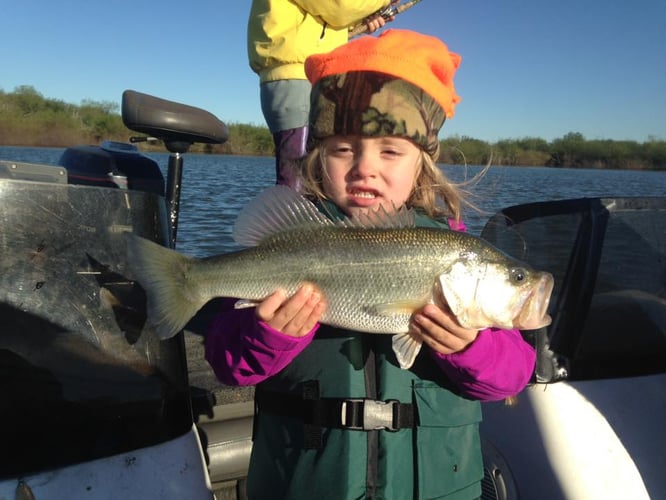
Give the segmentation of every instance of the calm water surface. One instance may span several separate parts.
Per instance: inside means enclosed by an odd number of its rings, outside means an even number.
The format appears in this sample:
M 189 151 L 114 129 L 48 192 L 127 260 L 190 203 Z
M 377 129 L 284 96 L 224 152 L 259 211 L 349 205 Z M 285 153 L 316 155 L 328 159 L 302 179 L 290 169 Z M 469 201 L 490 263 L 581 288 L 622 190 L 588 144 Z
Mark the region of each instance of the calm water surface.
M 181 251 L 196 256 L 214 255 L 237 248 L 231 237 L 231 228 L 238 212 L 254 194 L 274 183 L 274 164 L 272 158 L 185 154 L 177 248 Z M 494 213 L 507 206 L 547 200 L 589 197 L 648 196 L 666 196 L 666 172 L 563 169 L 535 167 L 496 167 L 490 168 L 479 181 L 469 186 L 470 199 L 482 212 L 467 210 L 464 216 L 470 232 L 478 235 L 487 219 Z M 64 148 L 20 148 L 0 146 L 0 159 L 37 163 L 56 164 Z M 441 166 L 449 179 L 458 182 L 471 179 L 483 169 L 476 166 Z M 168 157 L 167 153 L 148 153 L 165 171 Z

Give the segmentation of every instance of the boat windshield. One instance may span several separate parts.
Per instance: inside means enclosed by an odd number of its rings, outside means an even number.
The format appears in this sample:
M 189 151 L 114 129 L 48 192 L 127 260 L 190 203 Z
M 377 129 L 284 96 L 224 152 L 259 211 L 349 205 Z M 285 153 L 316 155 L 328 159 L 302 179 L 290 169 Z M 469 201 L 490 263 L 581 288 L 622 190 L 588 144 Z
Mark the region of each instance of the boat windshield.
M 546 332 L 546 341 L 555 357 L 561 360 L 569 379 L 578 380 L 643 375 L 666 372 L 666 198 L 587 198 L 530 204 L 508 208 L 491 218 L 484 229 L 482 236 L 506 252 L 554 275 L 555 284 L 549 310 L 554 321 Z
M 164 199 L 154 194 L 129 190 L 7 179 L 0 179 L 0 356 L 0 478 L 14 477 L 108 456 L 167 441 L 192 429 L 182 335 L 160 343 L 146 323 L 144 291 L 134 283 L 127 265 L 124 232 L 131 231 L 160 242 L 166 241 Z

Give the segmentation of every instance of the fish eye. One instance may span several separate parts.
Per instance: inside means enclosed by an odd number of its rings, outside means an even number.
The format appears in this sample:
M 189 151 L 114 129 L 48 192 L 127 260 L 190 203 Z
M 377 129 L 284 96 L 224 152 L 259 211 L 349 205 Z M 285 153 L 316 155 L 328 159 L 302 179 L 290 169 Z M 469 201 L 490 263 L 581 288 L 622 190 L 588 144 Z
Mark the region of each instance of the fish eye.
M 527 273 L 525 269 L 521 268 L 513 268 L 510 272 L 510 280 L 514 283 L 518 284 L 524 282 L 527 278 Z

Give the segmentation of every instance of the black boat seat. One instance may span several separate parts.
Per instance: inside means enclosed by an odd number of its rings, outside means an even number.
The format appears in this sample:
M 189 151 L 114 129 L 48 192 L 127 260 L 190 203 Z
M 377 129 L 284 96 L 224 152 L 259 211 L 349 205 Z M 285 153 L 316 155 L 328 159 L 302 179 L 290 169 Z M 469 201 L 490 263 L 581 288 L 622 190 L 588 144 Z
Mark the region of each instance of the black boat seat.
M 166 100 L 131 90 L 125 90 L 122 97 L 122 115 L 123 123 L 130 129 L 137 132 L 143 133 L 167 142 L 177 141 L 191 144 L 196 143 L 219 144 L 224 143 L 228 138 L 228 130 L 225 124 L 212 114 L 202 109 Z

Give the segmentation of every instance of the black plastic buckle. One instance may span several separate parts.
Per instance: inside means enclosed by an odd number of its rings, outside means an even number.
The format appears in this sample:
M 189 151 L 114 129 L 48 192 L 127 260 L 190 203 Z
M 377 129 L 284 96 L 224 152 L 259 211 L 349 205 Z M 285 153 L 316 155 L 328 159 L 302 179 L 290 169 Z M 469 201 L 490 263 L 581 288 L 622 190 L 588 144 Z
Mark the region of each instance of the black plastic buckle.
M 346 399 L 342 401 L 341 410 L 341 423 L 342 427 L 347 429 L 368 431 L 373 430 L 385 430 L 394 432 L 400 429 L 397 424 L 398 400 L 391 400 L 383 401 L 368 399 Z M 356 415 L 362 416 L 362 422 L 358 422 Z

